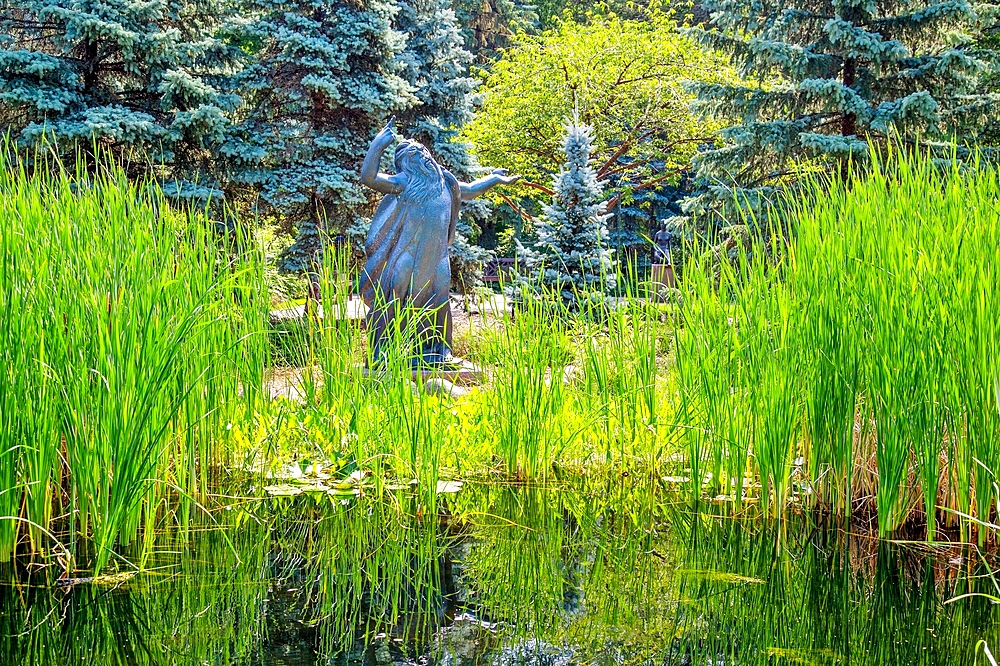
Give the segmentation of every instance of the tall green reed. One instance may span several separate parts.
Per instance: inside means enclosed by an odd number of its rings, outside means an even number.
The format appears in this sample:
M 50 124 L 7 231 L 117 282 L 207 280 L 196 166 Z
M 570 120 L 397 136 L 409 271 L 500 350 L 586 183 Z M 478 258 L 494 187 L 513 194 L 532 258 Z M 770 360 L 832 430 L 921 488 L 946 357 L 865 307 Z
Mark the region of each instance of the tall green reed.
M 485 431 L 479 434 L 487 446 L 493 446 L 504 463 L 507 475 L 514 478 L 546 478 L 551 472 L 551 464 L 561 453 L 576 433 L 571 422 L 564 418 L 567 401 L 567 391 L 564 379 L 572 358 L 565 306 L 560 300 L 535 298 L 522 287 L 516 287 L 518 304 L 513 314 L 505 313 L 497 330 L 487 338 L 485 357 L 492 362 L 491 375 L 491 398 L 486 410 Z
M 771 237 L 762 237 L 732 259 L 709 252 L 694 260 L 685 277 L 684 327 L 678 331 L 678 375 L 692 427 L 688 439 L 691 468 L 739 466 L 745 450 L 757 481 L 778 491 L 770 501 L 777 512 L 784 510 L 790 482 L 799 484 L 808 502 L 846 516 L 865 503 L 870 490 L 881 534 L 887 535 L 912 518 L 926 519 L 928 538 L 934 538 L 937 507 L 942 504 L 986 516 L 998 498 L 990 468 L 996 455 L 998 338 L 1000 328 L 995 325 L 1000 234 L 995 203 L 1000 186 L 995 169 L 981 165 L 943 169 L 929 159 L 899 154 L 891 156 L 849 183 L 816 181 L 785 205 L 791 234 L 787 251 Z
M 213 467 L 225 461 L 226 424 L 238 409 L 251 409 L 259 394 L 266 350 L 262 326 L 266 309 L 259 259 L 252 250 L 235 250 L 198 211 L 172 212 L 161 195 L 145 183 L 128 183 L 122 173 L 109 167 L 92 173 L 29 172 L 24 163 L 6 154 L 0 158 L 0 267 L 4 285 L 0 300 L 3 365 L 0 386 L 2 462 L 4 515 L 17 515 L 23 497 L 23 517 L 39 527 L 50 528 L 55 515 L 66 514 L 70 541 L 87 538 L 95 571 L 106 567 L 118 545 L 127 545 L 163 515 L 164 504 L 178 492 L 189 498 L 204 496 Z M 10 556 L 17 536 L 5 522 L 0 533 L 0 555 Z M 33 548 L 42 545 L 40 528 L 29 529 Z
M 663 346 L 664 326 L 661 322 L 662 311 L 656 303 L 648 301 L 636 288 L 639 282 L 633 267 L 628 264 L 616 270 L 616 284 L 623 286 L 622 295 L 615 303 L 589 303 L 575 323 L 575 337 L 582 340 L 577 353 L 582 372 L 582 380 L 574 393 L 576 403 L 584 413 L 596 414 L 604 442 L 605 461 L 642 458 L 644 463 L 653 463 L 662 451 L 657 452 L 662 405 L 664 352 Z

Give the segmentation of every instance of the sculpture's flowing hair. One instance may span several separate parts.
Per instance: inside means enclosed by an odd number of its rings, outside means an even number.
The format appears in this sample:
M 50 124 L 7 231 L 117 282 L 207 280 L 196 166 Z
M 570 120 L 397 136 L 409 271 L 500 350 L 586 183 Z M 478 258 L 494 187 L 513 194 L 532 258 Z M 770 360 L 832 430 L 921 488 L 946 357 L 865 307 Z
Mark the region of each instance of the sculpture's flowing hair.
M 407 185 L 401 197 L 406 200 L 419 203 L 440 195 L 445 186 L 443 171 L 440 165 L 432 159 L 428 162 L 423 159 L 424 147 L 416 141 L 407 140 L 400 143 L 395 152 L 394 160 L 397 172 L 401 171 L 407 173 Z

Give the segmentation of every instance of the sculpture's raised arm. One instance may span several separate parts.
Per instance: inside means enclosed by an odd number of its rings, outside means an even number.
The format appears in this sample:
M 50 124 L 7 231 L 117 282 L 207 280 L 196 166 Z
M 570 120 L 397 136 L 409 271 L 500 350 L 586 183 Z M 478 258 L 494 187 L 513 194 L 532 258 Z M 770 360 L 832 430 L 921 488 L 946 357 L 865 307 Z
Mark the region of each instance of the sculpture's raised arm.
M 510 176 L 508 170 L 504 169 L 498 169 L 489 175 L 469 183 L 460 183 L 461 195 L 461 199 L 464 201 L 472 200 L 484 194 L 497 185 L 508 185 L 513 183 L 520 179 L 519 175 Z
M 382 154 L 387 147 L 393 143 L 395 139 L 392 132 L 394 123 L 394 117 L 392 117 L 384 128 L 376 135 L 371 144 L 364 160 L 361 171 L 361 183 L 381 193 L 396 194 L 402 191 L 405 186 L 405 177 L 400 174 L 391 175 L 378 171 Z

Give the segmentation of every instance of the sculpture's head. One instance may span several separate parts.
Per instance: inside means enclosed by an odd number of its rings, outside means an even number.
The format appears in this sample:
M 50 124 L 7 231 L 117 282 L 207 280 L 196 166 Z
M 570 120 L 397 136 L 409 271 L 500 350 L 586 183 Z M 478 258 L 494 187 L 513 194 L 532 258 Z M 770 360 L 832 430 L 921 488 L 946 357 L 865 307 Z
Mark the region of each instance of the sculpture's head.
M 406 173 L 408 182 L 406 188 L 407 194 L 406 198 L 413 200 L 422 200 L 439 194 L 444 182 L 443 171 L 441 167 L 434 159 L 425 146 L 415 140 L 404 140 L 398 144 L 394 157 L 394 162 L 397 173 Z
M 397 172 L 403 172 L 428 176 L 433 175 L 441 176 L 441 168 L 434 159 L 426 147 L 416 141 L 408 139 L 399 143 L 395 151 L 394 162 Z

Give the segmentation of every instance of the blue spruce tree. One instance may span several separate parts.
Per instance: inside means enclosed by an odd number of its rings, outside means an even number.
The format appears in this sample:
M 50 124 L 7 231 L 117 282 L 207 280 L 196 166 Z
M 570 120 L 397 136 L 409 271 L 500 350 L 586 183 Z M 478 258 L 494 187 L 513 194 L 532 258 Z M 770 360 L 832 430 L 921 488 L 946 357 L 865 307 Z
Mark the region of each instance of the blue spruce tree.
M 558 294 L 566 305 L 576 310 L 588 304 L 602 305 L 616 285 L 616 279 L 606 224 L 609 217 L 603 187 L 590 163 L 592 144 L 591 129 L 574 121 L 568 125 L 563 148 L 566 162 L 554 181 L 552 203 L 543 207 L 543 213 L 536 225 L 537 239 L 528 246 L 518 245 L 519 262 L 526 272 L 519 286 L 543 295 Z
M 86 154 L 96 145 L 136 175 L 155 167 L 164 178 L 177 178 L 164 189 L 181 196 L 203 196 L 212 190 L 199 185 L 210 181 L 215 159 L 229 123 L 227 115 L 238 103 L 240 98 L 222 92 L 226 72 L 237 59 L 238 50 L 214 37 L 226 12 L 217 0 L 178 0 L 171 2 L 133 2 L 129 0 L 18 0 L 13 7 L 5 2 L 0 15 L 0 127 L 11 133 L 23 148 L 45 140 L 65 155 Z
M 993 69 L 993 53 L 977 47 L 971 37 L 990 6 L 975 7 L 966 0 L 708 0 L 702 4 L 711 14 L 709 26 L 688 29 L 687 33 L 705 45 L 731 55 L 744 77 L 761 85 L 696 85 L 696 108 L 734 124 L 721 133 L 721 145 L 696 157 L 694 164 L 705 191 L 684 204 L 688 212 L 715 212 L 725 219 L 731 217 L 734 203 L 763 210 L 776 190 L 793 179 L 800 166 L 845 173 L 848 165 L 864 163 L 871 150 L 894 140 L 927 146 L 956 139 L 972 142 L 1000 108 L 1000 96 L 983 92 L 981 77 Z
M 342 232 L 371 211 L 371 196 L 359 183 L 360 166 L 372 137 L 390 115 L 415 104 L 411 86 L 400 76 L 399 58 L 404 46 L 404 37 L 391 27 L 397 7 L 389 0 L 368 0 L 362 3 L 344 0 L 253 0 L 247 11 L 260 16 L 245 29 L 244 41 L 259 45 L 259 57 L 237 79 L 247 98 L 245 119 L 224 148 L 233 182 L 258 189 L 263 206 L 297 230 L 296 240 L 282 260 L 282 269 L 315 273 L 327 233 Z M 315 297 L 318 283 L 312 280 L 312 292 Z
M 468 75 L 472 56 L 465 47 L 455 14 L 448 0 L 402 0 L 396 22 L 397 29 L 406 36 L 406 47 L 401 57 L 403 67 L 400 74 L 413 87 L 417 105 L 399 115 L 399 121 L 408 135 L 424 144 L 441 164 L 461 180 L 470 181 L 480 177 L 483 171 L 471 152 L 471 146 L 458 140 L 459 129 L 472 119 L 476 80 Z M 490 252 L 473 244 L 480 232 L 480 225 L 490 215 L 490 205 L 485 199 L 464 203 L 451 253 L 453 286 L 463 293 L 480 284 L 483 263 L 490 258 Z

